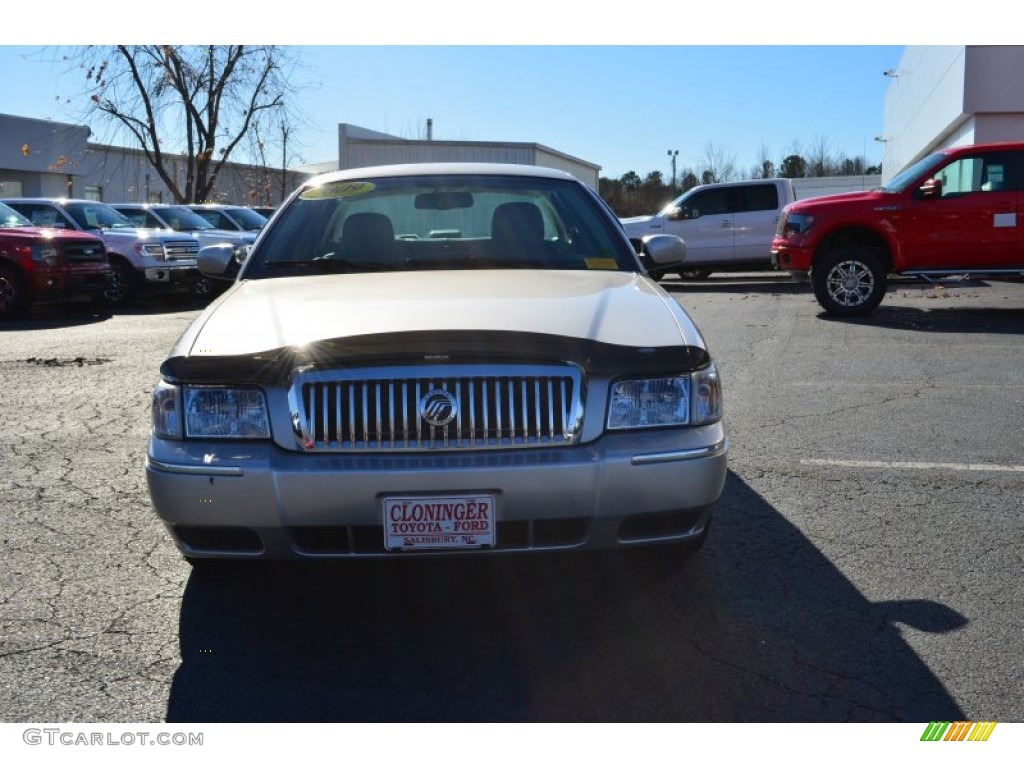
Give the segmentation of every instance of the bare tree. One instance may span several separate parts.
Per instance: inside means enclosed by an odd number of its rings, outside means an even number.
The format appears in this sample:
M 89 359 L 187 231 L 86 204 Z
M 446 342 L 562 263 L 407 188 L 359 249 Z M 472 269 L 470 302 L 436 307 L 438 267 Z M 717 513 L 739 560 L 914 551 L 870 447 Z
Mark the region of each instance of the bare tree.
M 764 179 L 773 178 L 776 174 L 775 165 L 771 158 L 771 154 L 767 145 L 762 142 L 758 152 L 758 159 L 757 164 L 753 170 L 752 178 L 760 178 Z
M 130 134 L 178 202 L 197 202 L 212 197 L 218 174 L 235 149 L 264 118 L 285 111 L 285 97 L 292 91 L 284 74 L 288 51 L 275 46 L 157 46 L 84 47 L 77 50 L 70 60 L 82 69 L 87 85 L 89 101 L 86 113 L 99 114 Z M 179 153 L 184 156 L 185 179 L 178 178 L 173 160 Z
M 807 175 L 813 177 L 820 177 L 837 175 L 837 168 L 839 164 L 826 137 L 818 134 L 814 140 L 806 158 L 807 162 Z
M 734 180 L 737 175 L 735 155 L 715 146 L 710 139 L 705 146 L 704 154 L 701 160 L 703 167 L 701 171 L 702 183 L 717 183 Z

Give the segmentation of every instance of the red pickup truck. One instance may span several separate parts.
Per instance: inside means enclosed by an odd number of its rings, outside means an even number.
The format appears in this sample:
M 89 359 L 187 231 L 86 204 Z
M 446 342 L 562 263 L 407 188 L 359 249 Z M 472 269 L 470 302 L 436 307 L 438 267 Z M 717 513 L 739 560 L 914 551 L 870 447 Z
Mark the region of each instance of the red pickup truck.
M 1024 214 L 1024 142 L 970 145 L 940 150 L 909 166 L 878 190 L 806 199 L 792 203 L 783 210 L 771 249 L 774 267 L 803 277 L 809 273 L 816 297 L 827 313 L 842 316 L 866 315 L 875 309 L 885 295 L 889 274 L 912 275 L 935 281 L 955 277 L 1002 279 L 1024 278 L 1024 236 L 1021 219 Z
M 29 220 L 0 202 L 0 320 L 22 315 L 32 303 L 70 300 L 79 297 L 100 298 L 107 288 L 111 270 L 102 240 L 90 234 L 34 227 Z

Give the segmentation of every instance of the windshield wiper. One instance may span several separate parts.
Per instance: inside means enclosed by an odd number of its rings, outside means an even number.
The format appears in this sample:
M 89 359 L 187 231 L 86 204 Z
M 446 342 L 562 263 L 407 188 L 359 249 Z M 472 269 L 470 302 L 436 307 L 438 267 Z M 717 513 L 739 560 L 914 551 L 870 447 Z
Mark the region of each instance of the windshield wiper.
M 381 262 L 368 262 L 346 259 L 316 258 L 301 260 L 270 260 L 263 262 L 264 266 L 270 268 L 302 268 L 311 267 L 323 272 L 381 271 L 393 271 L 399 267 L 395 265 Z

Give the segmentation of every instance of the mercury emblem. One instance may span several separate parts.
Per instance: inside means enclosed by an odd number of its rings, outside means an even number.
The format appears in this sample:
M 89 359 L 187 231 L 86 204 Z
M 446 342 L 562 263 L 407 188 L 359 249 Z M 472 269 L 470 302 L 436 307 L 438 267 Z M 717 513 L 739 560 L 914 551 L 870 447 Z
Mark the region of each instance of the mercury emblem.
M 458 409 L 458 402 L 454 394 L 442 389 L 434 389 L 427 392 L 419 401 L 419 410 L 421 418 L 430 425 L 436 427 L 444 427 L 455 419 Z

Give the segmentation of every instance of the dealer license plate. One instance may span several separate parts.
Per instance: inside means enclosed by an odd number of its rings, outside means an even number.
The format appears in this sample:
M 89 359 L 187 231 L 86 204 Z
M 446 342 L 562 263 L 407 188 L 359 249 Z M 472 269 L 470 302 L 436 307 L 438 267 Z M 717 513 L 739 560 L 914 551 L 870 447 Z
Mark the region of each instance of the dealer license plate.
M 494 495 L 463 495 L 439 497 L 388 497 L 383 499 L 383 517 L 385 536 L 385 549 L 390 550 L 469 549 L 495 546 L 496 537 L 496 499 Z

